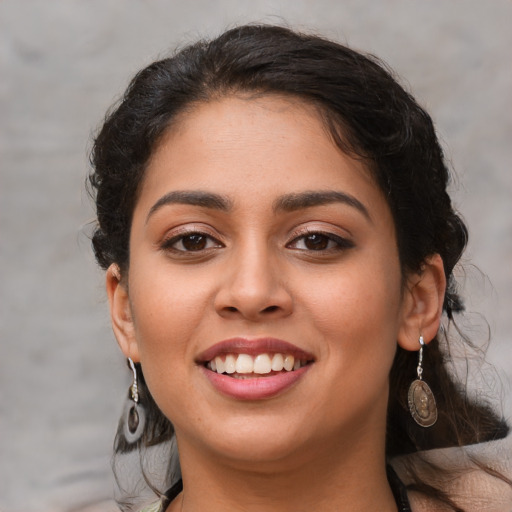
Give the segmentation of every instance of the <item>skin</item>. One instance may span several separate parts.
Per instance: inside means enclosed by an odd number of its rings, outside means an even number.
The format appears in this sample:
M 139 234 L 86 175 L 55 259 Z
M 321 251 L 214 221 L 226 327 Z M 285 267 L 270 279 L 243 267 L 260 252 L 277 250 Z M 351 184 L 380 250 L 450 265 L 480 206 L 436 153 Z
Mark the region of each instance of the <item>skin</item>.
M 106 273 L 114 332 L 124 354 L 141 363 L 148 386 L 157 404 L 175 426 L 185 489 L 168 510 L 199 511 L 330 511 L 397 510 L 385 474 L 385 427 L 389 373 L 398 341 L 407 350 L 418 350 L 420 333 L 430 341 L 438 330 L 445 284 L 440 256 L 429 257 L 421 274 L 408 276 L 404 283 L 400 267 L 393 220 L 385 199 L 364 165 L 341 152 L 331 140 L 314 108 L 295 99 L 269 96 L 253 99 L 236 96 L 198 105 L 175 122 L 152 155 L 133 217 L 130 239 L 130 264 L 128 274 L 121 277 L 115 264 Z M 196 362 L 199 354 L 216 343 L 235 336 L 252 337 L 270 336 L 283 339 L 314 355 L 314 363 L 297 383 L 273 398 L 251 401 L 238 400 L 217 392 Z M 290 210 L 274 208 L 284 195 L 334 190 L 357 200 L 366 210 L 338 201 Z M 162 198 L 175 191 L 197 191 L 220 194 L 229 205 L 229 209 L 176 203 L 162 204 Z M 187 252 L 191 239 L 178 238 L 191 232 L 208 235 L 204 248 Z M 321 250 L 313 250 L 305 238 L 311 232 L 318 233 Z

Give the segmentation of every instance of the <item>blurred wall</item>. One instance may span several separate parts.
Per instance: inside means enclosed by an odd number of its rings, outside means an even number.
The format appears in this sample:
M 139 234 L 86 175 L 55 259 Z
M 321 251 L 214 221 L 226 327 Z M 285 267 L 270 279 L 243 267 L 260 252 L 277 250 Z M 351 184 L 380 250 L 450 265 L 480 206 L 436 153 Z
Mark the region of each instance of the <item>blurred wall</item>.
M 488 358 L 495 364 L 505 386 L 505 412 L 512 413 L 509 380 L 512 376 L 512 118 L 512 68 L 510 64 L 512 4 L 509 0 L 460 0 L 390 0 L 386 1 L 354 0 L 277 1 L 249 0 L 146 1 L 126 0 L 55 0 L 51 2 L 4 0 L 0 2 L 0 510 L 4 512 L 61 511 L 110 497 L 113 484 L 108 462 L 115 428 L 130 377 L 111 334 L 101 272 L 96 269 L 86 234 L 93 213 L 84 187 L 90 138 L 108 106 L 118 97 L 135 71 L 174 46 L 246 21 L 287 22 L 294 26 L 304 26 L 382 57 L 404 78 L 435 119 L 449 157 L 461 178 L 454 188 L 456 202 L 469 223 L 471 240 L 467 258 L 488 275 L 494 287 L 480 274 L 470 271 L 471 309 L 484 312 L 495 334 Z

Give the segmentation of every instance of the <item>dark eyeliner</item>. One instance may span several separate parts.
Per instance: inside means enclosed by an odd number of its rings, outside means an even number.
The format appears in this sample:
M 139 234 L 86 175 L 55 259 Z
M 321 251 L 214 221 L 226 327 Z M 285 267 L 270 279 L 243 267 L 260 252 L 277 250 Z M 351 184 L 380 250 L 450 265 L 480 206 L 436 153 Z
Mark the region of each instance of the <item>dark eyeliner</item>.
M 331 233 L 327 233 L 319 232 L 317 233 L 325 236 L 330 239 L 337 243 L 339 247 L 339 249 L 349 249 L 355 247 L 355 246 L 354 242 L 346 238 Z
M 175 253 L 184 254 L 204 253 L 205 252 L 216 247 L 207 247 L 196 251 L 192 250 L 178 249 L 173 246 L 177 243 L 187 238 L 195 235 L 203 237 L 208 240 L 213 242 L 218 247 L 223 245 L 219 240 L 207 233 L 195 230 L 185 231 L 174 235 L 168 238 L 164 239 L 160 245 L 160 249 L 166 251 L 171 251 Z
M 319 235 L 324 236 L 331 241 L 335 242 L 337 245 L 337 247 L 318 251 L 310 250 L 309 251 L 314 252 L 324 252 L 350 249 L 355 247 L 355 243 L 348 239 L 332 233 L 319 230 L 310 229 L 312 230 L 307 230 L 301 233 L 288 243 L 287 246 L 288 247 L 294 244 L 300 240 L 305 238 L 311 235 Z M 307 251 L 309 249 L 297 249 L 300 250 Z

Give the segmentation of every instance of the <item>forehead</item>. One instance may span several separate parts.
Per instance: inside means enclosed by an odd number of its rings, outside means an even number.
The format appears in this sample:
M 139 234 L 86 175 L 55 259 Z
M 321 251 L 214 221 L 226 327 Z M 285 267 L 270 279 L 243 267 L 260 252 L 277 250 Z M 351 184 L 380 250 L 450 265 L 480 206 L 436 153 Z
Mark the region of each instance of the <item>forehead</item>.
M 222 97 L 208 102 L 195 102 L 184 111 L 178 114 L 152 154 L 152 161 L 163 145 L 187 138 L 208 150 L 217 149 L 220 153 L 226 143 L 232 150 L 234 145 L 245 142 L 247 149 L 257 144 L 265 144 L 264 154 L 281 146 L 292 144 L 305 137 L 323 139 L 328 143 L 331 139 L 318 107 L 298 97 L 274 94 L 239 94 Z
M 344 175 L 346 180 L 350 175 L 371 186 L 375 186 L 371 173 L 363 163 L 348 156 L 336 146 L 317 107 L 299 98 L 275 95 L 260 96 L 236 95 L 205 103 L 197 103 L 177 117 L 159 142 L 148 164 L 143 189 L 154 188 L 166 181 L 172 187 L 190 187 L 205 186 L 209 180 L 228 187 L 240 178 L 246 183 L 261 187 L 263 179 L 278 181 L 290 190 L 296 185 L 316 189 L 330 187 Z

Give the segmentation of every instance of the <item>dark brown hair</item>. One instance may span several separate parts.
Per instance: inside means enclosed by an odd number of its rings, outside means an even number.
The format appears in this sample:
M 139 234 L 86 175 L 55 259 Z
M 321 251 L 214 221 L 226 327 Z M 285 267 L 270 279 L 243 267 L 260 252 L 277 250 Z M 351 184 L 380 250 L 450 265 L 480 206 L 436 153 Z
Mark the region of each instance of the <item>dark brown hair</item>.
M 467 230 L 459 215 L 454 211 L 447 189 L 450 175 L 430 117 L 379 60 L 318 36 L 299 34 L 283 27 L 249 25 L 233 29 L 210 41 L 201 41 L 184 48 L 173 56 L 153 63 L 136 75 L 119 104 L 109 113 L 95 141 L 91 158 L 93 169 L 89 179 L 96 199 L 98 224 L 93 237 L 93 245 L 97 260 L 104 269 L 116 262 L 124 275 L 128 271 L 131 219 L 148 160 L 166 130 L 179 114 L 195 104 L 238 93 L 291 95 L 317 107 L 331 135 L 342 151 L 364 160 L 387 199 L 395 223 L 402 273 L 420 272 L 427 257 L 438 253 L 442 258 L 448 285 L 444 302 L 445 326 L 463 309 L 452 272 L 467 243 Z M 388 457 L 434 448 L 465 445 L 506 436 L 507 425 L 485 405 L 469 399 L 464 388 L 452 378 L 446 366 L 448 337 L 446 328 L 442 340 L 439 336 L 428 345 L 425 362 L 439 409 L 439 418 L 435 426 L 425 429 L 415 424 L 407 410 L 407 388 L 416 375 L 417 354 L 398 348 L 390 376 L 390 394 L 388 411 L 387 451 Z M 150 419 L 141 445 L 150 445 L 170 438 L 173 434 L 172 424 L 157 409 L 142 378 L 142 390 L 150 410 Z M 441 491 L 423 486 L 422 490 L 457 507 Z M 119 434 L 116 447 L 120 451 L 131 449 Z

